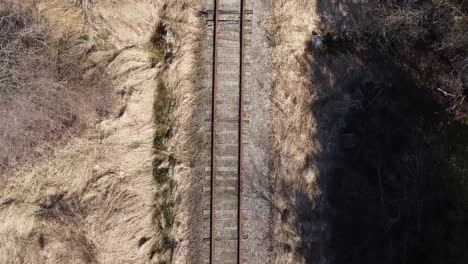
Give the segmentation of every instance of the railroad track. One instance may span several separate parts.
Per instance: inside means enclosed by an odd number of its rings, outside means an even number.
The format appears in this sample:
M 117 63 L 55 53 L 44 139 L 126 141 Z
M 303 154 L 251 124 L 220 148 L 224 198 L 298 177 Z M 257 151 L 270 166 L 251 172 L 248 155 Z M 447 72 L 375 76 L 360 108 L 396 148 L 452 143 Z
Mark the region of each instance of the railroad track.
M 205 171 L 210 172 L 205 189 L 210 195 L 209 207 L 204 211 L 209 213 L 209 236 L 204 241 L 208 243 L 209 255 L 207 263 L 213 264 L 224 263 L 245 263 L 242 253 L 243 227 L 242 205 L 243 183 L 243 146 L 246 142 L 244 138 L 244 124 L 249 123 L 245 118 L 244 104 L 248 103 L 246 96 L 245 77 L 247 73 L 246 68 L 246 47 L 249 41 L 248 37 L 250 33 L 251 21 L 248 17 L 252 15 L 252 10 L 246 10 L 245 0 L 205 0 L 213 1 L 211 10 L 206 10 L 208 30 L 211 34 L 211 60 L 211 85 L 210 134 L 211 142 L 210 164 Z

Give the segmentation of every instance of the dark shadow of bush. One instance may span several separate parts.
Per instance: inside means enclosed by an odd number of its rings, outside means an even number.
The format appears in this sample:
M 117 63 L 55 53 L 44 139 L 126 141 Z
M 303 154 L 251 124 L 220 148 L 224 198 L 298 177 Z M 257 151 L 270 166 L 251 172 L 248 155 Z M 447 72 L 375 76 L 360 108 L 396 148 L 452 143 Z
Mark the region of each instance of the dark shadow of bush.
M 434 90 L 427 86 L 429 80 L 407 68 L 418 61 L 408 63 L 409 56 L 404 56 L 390 48 L 384 49 L 379 43 L 361 39 L 365 34 L 354 35 L 354 28 L 348 25 L 366 17 L 354 17 L 350 14 L 340 16 L 342 10 L 362 12 L 362 7 L 342 0 L 334 4 L 318 1 L 317 10 L 322 19 L 320 26 L 326 34 L 324 40 L 325 48 L 311 52 L 306 59 L 312 70 L 311 79 L 316 86 L 317 99 L 312 109 L 318 127 L 315 139 L 321 146 L 321 151 L 313 158 L 319 171 L 319 184 L 325 199 L 322 214 L 328 221 L 327 250 L 325 254 L 331 263 L 464 263 L 468 260 L 464 249 L 468 241 L 466 221 L 468 199 L 465 199 L 468 186 L 464 185 L 466 174 L 467 128 L 461 123 L 451 123 L 453 116 L 445 110 L 447 105 L 434 94 Z

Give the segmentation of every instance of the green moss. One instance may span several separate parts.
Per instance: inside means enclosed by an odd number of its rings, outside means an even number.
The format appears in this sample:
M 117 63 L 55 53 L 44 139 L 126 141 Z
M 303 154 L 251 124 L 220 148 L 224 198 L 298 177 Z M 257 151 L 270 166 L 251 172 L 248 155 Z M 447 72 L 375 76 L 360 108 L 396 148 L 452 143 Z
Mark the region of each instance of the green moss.
M 85 41 L 89 41 L 90 39 L 91 38 L 87 35 L 81 35 L 79 38 L 80 40 Z

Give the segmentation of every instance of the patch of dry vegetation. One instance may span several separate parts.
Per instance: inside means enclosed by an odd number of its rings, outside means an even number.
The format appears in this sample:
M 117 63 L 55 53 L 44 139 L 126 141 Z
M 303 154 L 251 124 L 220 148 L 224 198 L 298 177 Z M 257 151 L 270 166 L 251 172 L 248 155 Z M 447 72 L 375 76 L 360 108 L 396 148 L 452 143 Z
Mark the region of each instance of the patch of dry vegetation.
M 48 26 L 41 40 L 48 45 L 37 44 L 34 40 L 22 36 L 31 31 L 30 25 L 23 27 L 21 21 L 14 24 L 21 29 L 12 33 L 7 40 L 22 48 L 12 55 L 15 77 L 8 84 L 13 83 L 6 94 L 0 94 L 1 98 L 11 100 L 9 107 L 1 110 L 10 111 L 19 98 L 23 99 L 19 113 L 18 127 L 43 111 L 46 116 L 28 124 L 28 132 L 35 136 L 50 135 L 58 138 L 59 147 L 54 147 L 48 136 L 43 140 L 52 150 L 39 159 L 14 168 L 0 186 L 0 263 L 151 263 L 150 254 L 155 234 L 151 219 L 153 211 L 154 187 L 151 175 L 152 150 L 151 145 L 153 126 L 151 121 L 152 87 L 155 71 L 146 60 L 144 46 L 138 44 L 150 37 L 148 25 L 157 21 L 158 6 L 152 3 L 128 1 L 121 1 L 117 7 L 109 2 L 99 1 L 98 8 L 91 9 L 104 21 L 112 20 L 108 23 L 120 29 L 121 24 L 132 24 L 124 20 L 114 21 L 108 10 L 114 7 L 112 13 L 128 14 L 130 6 L 136 10 L 135 27 L 123 27 L 127 38 L 123 41 L 102 43 L 91 37 L 84 39 L 79 37 L 108 31 L 107 24 L 97 26 L 85 32 L 81 23 L 72 24 L 82 19 L 81 11 L 68 2 L 43 0 L 34 2 L 46 20 L 36 20 L 36 8 L 32 13 L 32 23 L 44 22 Z M 114 102 L 113 92 L 107 91 L 106 80 L 111 75 L 113 85 L 120 96 L 121 112 L 96 125 L 96 131 L 89 131 L 89 125 L 94 125 L 103 117 Z M 43 142 L 27 134 L 26 139 L 40 147 Z M 1 120 L 2 125 L 15 125 L 14 119 Z M 24 149 L 33 152 L 36 145 L 25 145 Z M 78 134 L 86 139 L 69 139 Z M 51 132 L 49 123 L 57 124 Z M 142 29 L 148 33 L 141 36 Z M 42 80 L 47 80 L 48 87 Z
M 53 146 L 73 135 L 79 134 L 88 127 L 94 124 L 107 114 L 112 103 L 112 97 L 103 75 L 96 75 L 85 78 L 77 74 L 79 66 L 79 61 L 68 53 L 54 54 L 55 46 L 49 42 L 48 32 L 44 24 L 32 10 L 15 5 L 0 4 L 0 122 L 2 126 L 0 130 L 0 175 L 8 169 L 41 156 L 50 151 Z
M 311 159 L 318 147 L 311 138 L 315 130 L 315 124 L 310 111 L 315 94 L 314 86 L 307 77 L 309 72 L 308 65 L 304 59 L 306 43 L 314 27 L 314 20 L 313 13 L 315 5 L 314 1 L 291 1 L 281 0 L 273 3 L 271 16 L 266 23 L 270 33 L 272 62 L 273 68 L 273 87 L 270 130 L 271 128 L 273 158 L 271 167 L 273 180 L 271 201 L 276 210 L 274 233 L 276 258 L 274 263 L 315 263 L 320 259 L 321 251 L 320 241 L 321 227 L 317 214 L 320 191 L 317 186 L 317 172 Z
M 153 165 L 153 175 L 157 188 L 155 196 L 155 210 L 154 219 L 157 230 L 157 238 L 153 247 L 153 259 L 158 263 L 181 263 L 187 260 L 188 254 L 187 236 L 190 220 L 190 189 L 193 181 L 192 177 L 193 155 L 196 151 L 194 142 L 195 126 L 193 116 L 195 109 L 196 56 L 198 51 L 199 23 L 196 13 L 198 9 L 199 1 L 187 1 L 165 1 L 161 21 L 157 25 L 147 48 L 152 66 L 160 69 L 157 79 L 153 113 L 155 128 L 154 143 L 155 159 Z
M 0 262 L 5 264 L 22 263 L 73 263 L 77 264 L 102 263 L 144 263 L 139 256 L 139 249 L 148 248 L 145 242 L 151 239 L 151 233 L 141 227 L 145 222 L 146 216 L 149 212 L 144 208 L 151 208 L 139 194 L 146 184 L 151 184 L 150 180 L 141 186 L 135 185 L 130 189 L 127 185 L 130 179 L 126 178 L 124 166 L 116 167 L 112 162 L 117 158 L 108 153 L 118 151 L 117 147 L 111 148 L 104 146 L 96 138 L 88 140 L 75 140 L 59 151 L 39 163 L 12 176 L 0 188 L 2 195 L 0 199 Z M 121 238 L 127 238 L 124 244 Z M 146 254 L 143 260 L 149 259 Z
M 462 187 L 454 189 L 453 182 L 463 186 L 465 166 L 459 163 L 466 154 L 466 143 L 461 138 L 466 132 L 466 125 L 441 126 L 442 134 L 452 129 L 458 141 L 448 143 L 443 155 L 451 156 L 447 171 L 438 175 L 432 166 L 430 149 L 438 144 L 432 137 L 443 111 L 434 103 L 434 99 L 452 115 L 466 119 L 467 34 L 467 1 L 444 0 L 430 1 L 299 1 L 275 1 L 269 23 L 274 73 L 274 81 L 271 114 L 271 126 L 274 155 L 271 168 L 273 177 L 272 195 L 268 197 L 278 212 L 275 225 L 276 263 L 318 263 L 325 260 L 334 263 L 373 263 L 377 262 L 396 263 L 404 262 L 413 263 L 444 260 L 459 263 L 466 259 L 461 249 L 467 243 L 462 234 L 466 233 L 461 224 L 467 218 L 463 212 L 454 216 L 453 205 L 459 213 L 465 209 L 464 196 L 455 198 L 453 193 L 461 193 Z M 313 31 L 324 35 L 324 47 L 319 50 L 305 50 Z M 435 233 L 441 237 L 436 243 L 425 243 Z
M 72 4 L 79 8 L 81 11 L 84 18 L 90 22 L 91 22 L 92 17 L 93 13 L 92 11 L 93 5 L 93 0 L 70 0 Z
M 7 97 L 14 101 L 24 92 L 25 118 L 19 124 L 28 123 L 26 112 L 36 114 L 33 110 L 38 109 L 47 113 L 47 117 L 28 126 L 30 132 L 42 133 L 40 125 L 45 123 L 44 134 L 57 136 L 57 142 L 69 142 L 37 161 L 16 169 L 0 188 L 0 250 L 2 263 L 182 263 L 187 255 L 191 176 L 191 158 L 196 150 L 192 148 L 194 128 L 192 112 L 195 108 L 194 91 L 198 30 L 197 1 L 122 1 L 117 5 L 109 1 L 66 1 L 42 0 L 34 2 L 48 27 L 41 36 L 44 43 L 23 44 L 16 33 L 11 34 L 14 40 L 22 45 L 20 52 L 30 52 L 29 56 L 15 58 L 20 65 L 15 70 L 21 85 L 15 96 Z M 96 126 L 98 135 L 87 140 L 64 140 L 80 134 L 107 114 L 107 106 L 113 103 L 112 96 L 102 92 L 100 81 L 108 75 L 118 95 L 120 108 L 118 115 L 105 119 Z M 151 36 L 154 25 L 160 25 L 160 14 L 164 14 L 163 22 L 170 31 Z M 150 38 L 156 45 L 164 34 L 164 44 L 149 50 L 146 44 Z M 39 146 L 44 142 L 54 142 L 48 138 L 41 140 L 35 138 L 30 141 Z M 51 85 L 43 87 L 39 78 L 48 80 Z M 53 121 L 57 128 L 52 130 L 47 122 Z M 30 151 L 36 145 L 23 148 Z M 5 124 L 15 124 L 8 119 Z
M 91 182 L 98 177 L 108 177 L 115 173 L 110 171 L 102 174 L 92 167 L 95 160 L 103 157 L 104 153 L 97 150 L 95 142 L 89 141 L 75 141 L 72 145 L 59 152 L 53 157 L 42 162 L 37 166 L 12 177 L 0 189 L 2 196 L 0 203 L 1 218 L 0 241 L 0 263 L 63 263 L 71 260 L 75 263 L 97 263 L 95 242 L 101 243 L 105 241 L 90 241 L 90 231 L 102 229 L 107 221 L 105 215 L 97 222 L 89 221 L 97 208 L 103 204 L 96 201 L 96 192 L 90 186 Z M 118 202 L 109 200 L 108 202 Z
M 417 80 L 419 85 L 431 89 L 434 96 L 446 109 L 462 118 L 466 118 L 468 110 L 468 105 L 465 98 L 468 85 L 468 6 L 466 1 L 451 0 L 418 1 L 412 0 L 404 1 L 373 1 L 354 4 L 344 1 L 342 5 L 344 10 L 349 6 L 355 5 L 359 7 L 359 12 L 353 15 L 361 17 L 345 27 L 338 23 L 324 19 L 320 25 L 323 33 L 327 33 L 337 41 L 350 41 L 358 48 L 364 50 L 370 48 L 379 49 L 384 53 L 393 58 L 394 62 L 407 71 Z

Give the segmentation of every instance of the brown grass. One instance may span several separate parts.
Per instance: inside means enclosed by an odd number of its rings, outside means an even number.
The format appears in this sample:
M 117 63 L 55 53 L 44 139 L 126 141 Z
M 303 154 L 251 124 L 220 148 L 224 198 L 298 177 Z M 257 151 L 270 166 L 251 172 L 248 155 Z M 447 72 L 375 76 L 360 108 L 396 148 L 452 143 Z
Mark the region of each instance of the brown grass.
M 283 0 L 274 2 L 271 15 L 267 21 L 267 25 L 271 34 L 271 52 L 273 68 L 273 88 L 270 126 L 272 138 L 272 148 L 273 154 L 272 167 L 273 187 L 270 199 L 277 212 L 275 219 L 274 236 L 276 245 L 275 250 L 275 263 L 315 263 L 320 256 L 320 236 L 319 225 L 316 219 L 308 216 L 308 212 L 313 212 L 317 207 L 317 203 L 320 192 L 317 187 L 316 176 L 317 171 L 311 162 L 311 158 L 320 146 L 316 145 L 313 140 L 315 125 L 311 111 L 311 107 L 315 95 L 314 86 L 307 77 L 308 71 L 307 64 L 304 59 L 306 43 L 314 28 L 314 1 L 289 1 Z
M 85 139 L 71 139 L 62 136 L 57 141 L 66 138 L 66 143 L 54 148 L 50 143 L 50 155 L 41 155 L 41 159 L 18 166 L 0 186 L 0 263 L 154 263 L 149 254 L 156 235 L 151 220 L 154 198 L 154 183 L 151 176 L 151 149 L 153 126 L 151 114 L 153 79 L 156 71 L 145 58 L 143 43 L 150 34 L 150 24 L 157 23 L 159 7 L 150 3 L 121 2 L 117 5 L 103 3 L 92 11 L 108 24 L 96 26 L 92 30 L 84 31 L 81 24 L 73 24 L 79 11 L 77 7 L 70 8 L 70 2 L 42 0 L 37 3 L 48 23 L 53 24 L 45 38 L 52 36 L 53 41 L 47 41 L 47 56 L 39 57 L 52 67 L 35 68 L 31 65 L 26 72 L 16 72 L 22 79 L 36 72 L 35 77 L 46 78 L 53 84 L 61 86 L 43 87 L 36 79 L 23 86 L 25 98 L 37 88 L 40 92 L 34 99 L 26 101 L 34 106 L 27 108 L 30 114 L 44 106 L 52 121 L 54 116 L 59 114 L 75 116 L 76 120 L 72 125 L 48 133 L 77 135 L 91 124 L 95 124 L 106 111 L 108 105 L 113 103 L 112 97 L 101 91 L 102 86 L 96 79 L 104 79 L 112 75 L 112 83 L 119 95 L 122 108 L 118 116 L 113 116 L 96 125 L 96 131 L 87 131 Z M 109 35 L 112 39 L 102 45 L 93 39 L 82 41 L 79 36 L 87 35 L 94 36 L 102 32 L 109 34 L 108 23 L 127 34 Z M 45 92 L 58 94 L 53 102 L 65 104 L 60 109 L 57 105 L 44 104 L 37 105 L 35 101 L 42 102 Z M 130 19 L 123 16 L 129 13 L 130 7 L 138 9 Z M 116 12 L 123 14 L 114 19 Z M 122 36 L 132 36 L 121 41 Z M 135 26 L 128 29 L 127 24 Z M 93 108 L 97 104 L 99 111 Z
M 84 18 L 90 22 L 91 22 L 93 11 L 92 13 L 93 4 L 93 0 L 70 0 L 72 4 L 79 8 L 81 11 Z
M 139 263 L 183 262 L 187 254 L 187 229 L 189 225 L 191 174 L 194 126 L 192 112 L 195 107 L 194 84 L 196 80 L 195 68 L 199 23 L 196 13 L 198 1 L 151 1 L 145 2 L 121 1 L 118 5 L 92 2 L 90 17 L 98 17 L 103 24 L 92 24 L 89 30 L 77 21 L 82 21 L 84 1 L 62 1 L 38 0 L 42 15 L 46 16 L 50 32 L 45 32 L 45 40 L 52 36 L 53 41 L 45 41 L 49 55 L 38 58 L 47 62 L 37 75 L 61 86 L 58 90 L 53 86 L 41 88 L 41 96 L 48 88 L 57 94 L 57 100 L 65 105 L 56 113 L 57 106 L 53 105 L 45 109 L 52 110 L 50 122 L 56 114 L 72 115 L 75 119 L 73 124 L 53 131 L 45 129 L 44 135 L 57 134 L 57 142 L 80 133 L 90 123 L 94 124 L 93 112 L 86 110 L 96 104 L 95 93 L 101 86 L 87 83 L 86 77 L 101 64 L 112 78 L 123 103 L 119 116 L 107 119 L 98 125 L 96 138 L 89 140 L 72 139 L 67 144 L 34 162 L 27 162 L 26 168 L 20 168 L 0 186 L 0 252 L 0 263 Z M 160 10 L 165 2 L 166 8 L 163 20 L 171 31 L 167 40 L 173 54 L 172 59 L 162 63 L 145 59 L 145 43 L 150 39 L 151 25 L 159 25 Z M 170 102 L 170 112 L 159 118 L 151 117 L 153 91 L 160 95 L 162 85 L 156 86 L 161 77 Z M 151 181 L 151 160 L 155 151 L 164 150 L 162 167 L 168 170 L 168 184 L 163 186 Z M 108 35 L 106 47 L 101 47 L 84 36 Z M 155 130 L 161 137 L 159 147 L 152 150 L 151 145 Z M 151 225 L 151 215 L 163 216 L 160 226 Z M 38 142 L 54 142 L 47 138 L 42 141 L 34 138 Z M 46 146 L 53 150 L 54 143 Z M 68 87 L 74 92 L 68 95 Z M 35 72 L 28 68 L 27 74 Z M 96 102 L 100 107 L 105 102 Z M 128 11 L 134 7 L 136 11 Z
M 362 45 L 368 45 L 384 52 L 391 50 L 390 54 L 401 62 L 403 71 L 410 72 L 414 78 L 421 81 L 422 87 L 433 89 L 435 93 L 447 98 L 448 106 L 452 110 L 461 105 L 460 101 L 465 100 L 466 61 L 467 31 L 466 15 L 461 12 L 461 1 L 421 1 L 298 1 L 274 1 L 272 13 L 267 24 L 270 33 L 274 80 L 271 113 L 272 148 L 274 153 L 271 167 L 274 181 L 272 194 L 268 197 L 277 211 L 274 234 L 276 259 L 274 263 L 321 263 L 327 246 L 324 236 L 329 231 L 321 218 L 326 216 L 321 210 L 326 204 L 321 188 L 328 179 L 318 179 L 334 166 L 333 151 L 339 143 L 335 134 L 339 127 L 340 118 L 332 118 L 344 116 L 350 104 L 357 103 L 342 92 L 342 80 L 355 73 L 353 69 L 361 67 L 359 58 L 338 53 L 331 56 L 322 55 L 334 63 L 332 68 L 322 64 L 327 60 L 318 61 L 318 56 L 306 55 L 305 48 L 313 30 L 325 34 L 328 30 L 326 26 L 334 27 L 333 37 L 355 41 Z M 347 184 L 360 184 L 354 177 Z M 354 22 L 355 15 L 359 15 L 357 25 L 347 22 Z M 314 76 L 314 72 L 320 72 L 321 79 Z M 423 104 L 423 92 L 418 103 Z M 320 117 L 328 121 L 319 123 Z M 329 257 L 333 258 L 333 253 L 327 252 Z M 354 7 L 361 12 L 354 13 Z M 344 245 L 351 248 L 357 245 Z M 450 60 L 449 66 L 443 64 Z M 392 251 L 397 249 L 392 244 Z M 334 68 L 341 71 L 332 72 Z
M 152 65 L 162 69 L 158 75 L 154 106 L 154 117 L 156 129 L 154 141 L 155 156 L 154 172 L 157 188 L 155 200 L 155 221 L 158 234 L 153 248 L 154 260 L 158 263 L 181 263 L 187 260 L 188 248 L 186 243 L 182 244 L 179 242 L 188 240 L 186 231 L 191 221 L 188 216 L 190 209 L 190 189 L 193 182 L 193 153 L 196 152 L 195 127 L 193 115 L 196 108 L 195 101 L 196 63 L 200 27 L 196 13 L 200 1 L 164 1 L 165 10 L 163 10 L 161 21 L 157 24 L 152 36 L 148 49 Z
M 0 263 L 62 263 L 71 260 L 75 263 L 96 263 L 95 247 L 84 234 L 87 225 L 84 218 L 93 209 L 88 206 L 84 211 L 84 203 L 82 195 L 90 191 L 83 187 L 95 177 L 90 167 L 92 163 L 101 153 L 97 152 L 93 142 L 76 142 L 75 146 L 64 149 L 51 158 L 41 163 L 37 166 L 8 179 L 6 184 L 0 190 L 3 194 L 0 203 L 0 209 L 2 216 L 0 235 Z M 84 147 L 78 152 L 79 147 Z M 42 251 L 45 247 L 48 251 Z
M 32 10 L 10 5 L 2 5 L 0 15 L 0 123 L 3 124 L 0 130 L 0 176 L 8 169 L 41 156 L 49 151 L 55 144 L 81 132 L 89 126 L 97 122 L 100 118 L 108 113 L 112 98 L 105 82 L 105 76 L 98 74 L 84 79 L 80 74 L 78 63 L 78 56 L 71 56 L 67 51 L 53 55 L 55 48 L 48 40 L 48 32 L 45 26 Z M 62 41 L 62 46 L 71 44 Z

